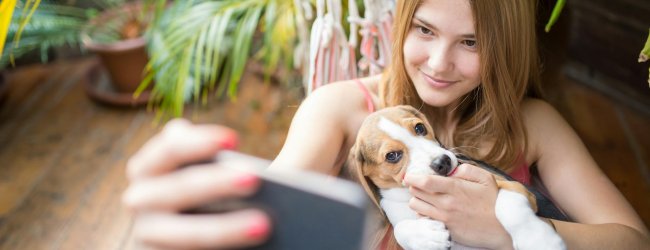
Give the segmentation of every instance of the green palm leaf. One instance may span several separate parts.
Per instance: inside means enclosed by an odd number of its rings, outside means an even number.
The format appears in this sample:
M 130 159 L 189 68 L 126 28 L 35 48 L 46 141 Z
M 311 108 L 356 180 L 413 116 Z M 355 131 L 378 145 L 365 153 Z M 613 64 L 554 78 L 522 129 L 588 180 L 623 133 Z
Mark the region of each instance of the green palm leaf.
M 5 67 L 14 58 L 19 57 L 32 51 L 39 50 L 43 62 L 48 61 L 47 52 L 50 48 L 66 45 L 74 47 L 78 47 L 80 41 L 78 33 L 89 18 L 88 12 L 84 9 L 67 6 L 53 5 L 42 3 L 34 12 L 29 19 L 24 18 L 21 12 L 17 11 L 13 13 L 12 21 L 8 29 L 7 40 L 12 42 L 6 44 L 0 59 L 0 68 Z
M 292 1 L 280 0 L 224 0 L 220 1 L 176 1 L 159 16 L 151 27 L 147 36 L 151 58 L 145 80 L 138 91 L 142 91 L 155 80 L 153 93 L 156 101 L 160 101 L 160 117 L 182 116 L 184 104 L 191 100 L 206 102 L 208 94 L 212 92 L 219 97 L 225 96 L 236 98 L 238 86 L 252 52 L 254 38 L 260 29 L 266 30 L 258 56 L 267 63 L 268 74 L 276 70 L 281 58 L 292 59 L 293 45 L 295 38 Z

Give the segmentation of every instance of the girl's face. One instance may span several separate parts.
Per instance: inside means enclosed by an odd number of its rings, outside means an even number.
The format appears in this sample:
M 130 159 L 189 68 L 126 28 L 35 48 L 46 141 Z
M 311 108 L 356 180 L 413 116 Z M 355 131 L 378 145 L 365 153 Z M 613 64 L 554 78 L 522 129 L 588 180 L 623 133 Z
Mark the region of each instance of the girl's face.
M 404 58 L 406 70 L 420 97 L 426 104 L 437 107 L 443 107 L 460 103 L 460 98 L 480 85 L 479 62 L 472 12 L 468 1 L 450 0 L 424 0 L 422 4 L 416 11 L 404 43 Z

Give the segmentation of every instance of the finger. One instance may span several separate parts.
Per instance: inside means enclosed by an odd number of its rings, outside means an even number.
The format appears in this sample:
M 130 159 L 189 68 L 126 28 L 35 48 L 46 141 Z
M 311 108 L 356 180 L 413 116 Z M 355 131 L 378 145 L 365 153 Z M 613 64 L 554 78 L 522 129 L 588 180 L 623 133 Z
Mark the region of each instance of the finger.
M 260 184 L 259 177 L 251 173 L 213 165 L 201 165 L 182 169 L 172 173 L 162 176 L 144 179 L 134 183 L 126 190 L 123 196 L 123 202 L 127 208 L 138 211 L 148 210 L 153 209 L 167 211 L 178 211 L 198 206 L 210 201 L 215 201 L 233 197 L 242 197 L 247 196 L 255 192 L 258 188 Z
M 458 166 L 456 171 L 450 176 L 458 178 L 477 183 L 486 184 L 491 182 L 495 182 L 494 176 L 488 171 L 470 164 L 465 163 Z
M 443 221 L 444 222 L 443 218 L 444 218 L 442 211 L 433 205 L 418 198 L 414 197 L 409 200 L 409 207 L 413 210 L 417 212 L 418 214 L 426 216 L 435 220 Z
M 436 192 L 434 193 L 430 193 L 420 189 L 413 187 L 409 187 L 409 191 L 411 195 L 439 209 L 445 209 L 450 207 L 451 202 L 450 195 L 446 193 L 440 193 Z
M 136 217 L 133 230 L 134 237 L 139 241 L 148 245 L 165 248 L 176 249 L 237 248 L 248 247 L 261 244 L 269 237 L 271 229 L 271 221 L 262 211 L 249 209 L 240 211 L 222 214 L 207 214 L 195 215 L 173 214 L 143 214 Z
M 411 174 L 407 174 L 404 179 L 405 185 L 415 187 L 425 192 L 430 193 L 440 192 L 445 193 L 452 188 L 455 184 L 456 180 L 442 176 L 434 175 L 425 175 Z
M 237 143 L 237 134 L 232 130 L 225 127 L 214 125 L 193 125 L 186 120 L 176 119 L 169 122 L 160 133 L 147 142 L 138 152 L 131 157 L 127 164 L 127 175 L 132 180 L 150 176 L 154 176 L 171 171 L 182 165 L 201 160 L 209 159 L 215 155 L 218 150 L 227 148 L 231 149 L 235 147 Z

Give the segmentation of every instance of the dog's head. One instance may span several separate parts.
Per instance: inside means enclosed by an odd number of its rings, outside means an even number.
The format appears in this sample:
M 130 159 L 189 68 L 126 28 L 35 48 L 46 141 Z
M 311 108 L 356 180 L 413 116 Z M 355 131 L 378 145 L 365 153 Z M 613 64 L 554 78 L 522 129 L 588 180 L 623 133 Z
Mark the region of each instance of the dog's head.
M 411 106 L 396 106 L 380 110 L 368 116 L 362 124 L 348 158 L 348 166 L 356 176 L 363 187 L 370 195 L 377 206 L 379 198 L 378 189 L 403 187 L 403 179 L 406 173 L 423 174 L 431 174 L 447 176 L 457 165 L 457 160 L 455 155 L 441 146 L 435 138 L 434 131 L 423 114 Z

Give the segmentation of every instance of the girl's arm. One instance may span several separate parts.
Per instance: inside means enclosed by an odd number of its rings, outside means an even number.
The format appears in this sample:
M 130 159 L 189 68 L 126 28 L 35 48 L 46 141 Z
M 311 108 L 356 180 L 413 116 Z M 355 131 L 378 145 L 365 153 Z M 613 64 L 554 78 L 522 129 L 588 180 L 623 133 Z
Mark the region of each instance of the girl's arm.
M 326 85 L 313 92 L 300 106 L 293 119 L 283 148 L 271 165 L 271 169 L 301 168 L 332 175 L 337 175 L 348 154 L 349 149 L 354 142 L 359 125 L 368 113 L 367 113 L 363 94 L 356 84 L 348 81 Z
M 559 207 L 565 211 L 576 223 L 554 222 L 557 230 L 565 241 L 569 249 L 633 249 L 647 247 L 650 243 L 647 229 L 632 207 L 603 172 L 599 168 L 576 133 L 554 108 L 545 102 L 538 100 L 529 100 L 524 103 L 523 112 L 528 133 L 530 146 L 527 159 L 531 162 L 537 162 L 540 176 L 544 184 Z
M 123 203 L 134 215 L 133 237 L 137 241 L 149 246 L 171 249 L 218 248 L 238 248 L 257 245 L 265 241 L 272 230 L 270 218 L 262 211 L 255 208 L 215 214 L 187 214 L 179 212 L 210 202 L 215 202 L 223 198 L 246 197 L 256 192 L 260 183 L 257 176 L 226 168 L 221 168 L 211 164 L 197 164 L 188 169 L 182 166 L 212 157 L 222 149 L 233 149 L 237 142 L 236 131 L 217 125 L 198 125 L 182 120 L 168 122 L 163 131 L 151 139 L 129 159 L 127 166 L 129 185 L 123 196 Z M 355 134 L 365 111 L 365 102 L 362 94 L 354 83 L 329 84 L 309 96 L 300 107 L 293 121 L 285 146 L 271 167 L 300 167 L 326 173 L 336 173 L 336 160 L 339 155 L 346 155 L 346 139 L 352 130 Z

